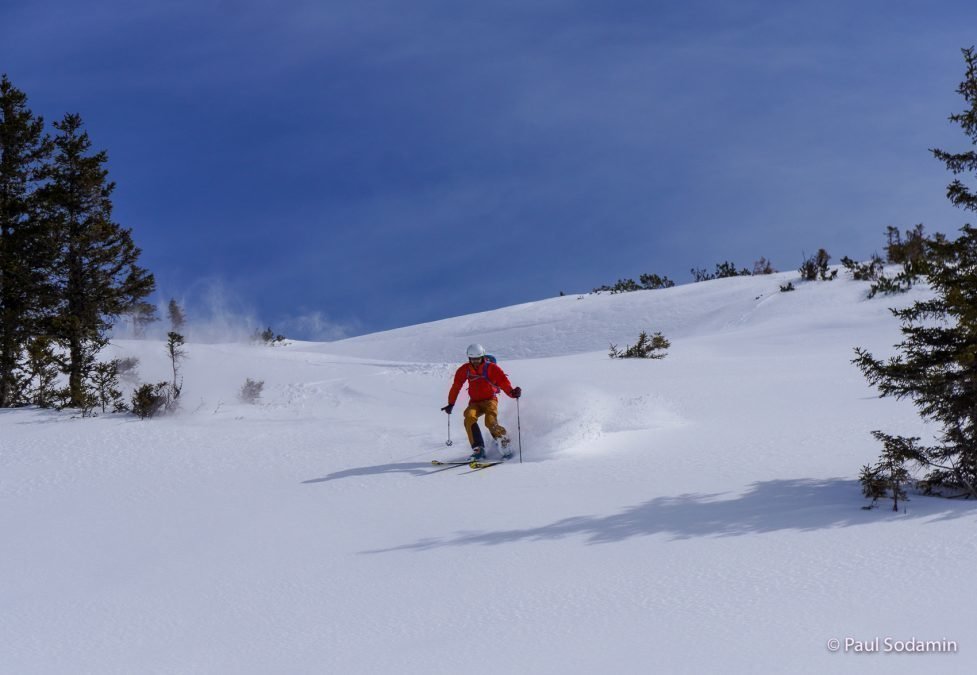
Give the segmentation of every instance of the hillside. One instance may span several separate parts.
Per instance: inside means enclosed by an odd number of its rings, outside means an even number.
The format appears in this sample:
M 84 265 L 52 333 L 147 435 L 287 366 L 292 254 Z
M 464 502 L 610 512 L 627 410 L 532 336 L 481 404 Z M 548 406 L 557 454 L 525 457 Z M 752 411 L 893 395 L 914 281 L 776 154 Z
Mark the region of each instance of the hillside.
M 977 626 L 966 604 L 943 600 L 970 583 L 975 552 L 974 504 L 914 496 L 905 512 L 865 511 L 855 476 L 877 453 L 871 429 L 918 435 L 929 433 L 909 404 L 879 399 L 850 362 L 856 344 L 886 354 L 900 336 L 888 307 L 920 296 L 865 299 L 867 284 L 845 281 L 799 284 L 796 293 L 778 292 L 795 274 L 717 280 L 659 291 L 563 297 L 331 343 L 267 347 L 189 344 L 182 412 L 148 422 L 117 414 L 86 420 L 42 410 L 0 410 L 0 517 L 2 590 L 0 661 L 10 673 L 284 673 L 911 672 L 933 667 L 949 673 L 973 670 L 968 641 Z M 468 342 L 483 342 L 525 394 L 519 406 L 504 398 L 500 421 L 522 440 L 522 459 L 482 471 L 434 471 L 430 461 L 465 455 L 459 411 L 451 419 L 452 448 L 446 448 L 447 419 L 439 410 Z M 925 655 L 830 653 L 828 640 L 876 638 L 958 641 L 960 652 Z M 641 330 L 662 331 L 673 343 L 665 360 L 611 361 L 606 347 L 633 342 Z M 118 341 L 111 354 L 139 357 L 143 380 L 165 379 L 167 367 L 160 342 Z M 241 404 L 234 396 L 247 376 L 266 381 L 260 405 Z M 916 591 L 931 584 L 940 602 Z
M 853 331 L 885 321 L 889 315 L 885 301 L 863 302 L 868 285 L 848 281 L 821 290 L 818 283 L 800 284 L 794 293 L 780 293 L 780 286 L 797 279 L 797 273 L 780 273 L 766 276 L 726 278 L 654 291 L 643 291 L 620 294 L 576 294 L 329 343 L 314 350 L 354 356 L 432 362 L 455 361 L 462 352 L 457 347 L 458 342 L 480 341 L 506 359 L 542 358 L 606 350 L 609 344 L 633 342 L 641 330 L 660 331 L 673 338 L 703 337 L 740 331 L 821 331 L 825 326 Z

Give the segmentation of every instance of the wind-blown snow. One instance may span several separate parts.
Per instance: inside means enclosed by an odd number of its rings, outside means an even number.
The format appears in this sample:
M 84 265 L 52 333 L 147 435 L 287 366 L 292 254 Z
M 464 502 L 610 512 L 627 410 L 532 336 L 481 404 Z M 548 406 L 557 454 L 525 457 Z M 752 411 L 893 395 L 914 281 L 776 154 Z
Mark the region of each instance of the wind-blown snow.
M 867 284 L 845 280 L 800 284 L 794 274 L 720 280 L 657 291 L 563 297 L 331 343 L 294 343 L 286 347 L 189 344 L 182 411 L 150 422 L 119 414 L 82 421 L 63 411 L 0 410 L 0 671 L 12 673 L 678 673 L 971 672 L 977 621 L 970 610 L 977 511 L 972 503 L 913 496 L 906 511 L 864 510 L 856 472 L 879 454 L 871 429 L 922 436 L 932 433 L 908 403 L 879 399 L 850 362 L 854 345 L 885 355 L 900 336 L 888 307 L 921 297 L 920 289 L 898 298 L 865 299 Z M 521 438 L 523 461 L 468 474 L 464 468 L 435 472 L 429 461 L 466 455 L 459 412 L 451 418 L 454 447 L 446 449 L 447 419 L 439 410 L 468 342 L 483 342 L 525 394 L 519 405 L 504 397 L 500 421 Z M 876 638 L 958 641 L 957 654 L 832 654 L 827 641 Z M 662 361 L 612 361 L 606 348 L 633 343 L 641 330 L 662 331 L 673 345 Z M 117 341 L 109 356 L 137 356 L 143 381 L 166 380 L 168 366 L 160 342 Z M 246 377 L 266 381 L 259 406 L 235 400 Z M 793 294 L 778 291 L 790 279 L 799 287 Z

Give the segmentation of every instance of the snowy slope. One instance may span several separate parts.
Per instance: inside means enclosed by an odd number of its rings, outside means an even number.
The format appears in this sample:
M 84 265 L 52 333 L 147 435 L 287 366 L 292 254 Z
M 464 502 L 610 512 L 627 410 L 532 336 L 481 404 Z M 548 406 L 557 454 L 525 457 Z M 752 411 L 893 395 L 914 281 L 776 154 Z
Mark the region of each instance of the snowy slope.
M 908 404 L 878 399 L 849 361 L 856 344 L 884 354 L 900 336 L 887 307 L 919 296 L 865 300 L 866 284 L 844 281 L 798 284 L 794 274 L 720 280 L 659 291 L 559 298 L 332 343 L 263 348 L 241 345 L 189 345 L 183 411 L 151 422 L 111 414 L 91 421 L 39 410 L 0 411 L 0 579 L 0 671 L 14 673 L 267 673 L 918 672 L 921 668 L 971 672 L 977 623 L 966 598 L 945 591 L 972 586 L 975 509 L 970 503 L 914 497 L 906 512 L 864 511 L 855 475 L 877 452 L 871 429 L 918 435 L 929 433 Z M 467 343 L 483 341 L 524 393 L 517 422 L 515 402 L 503 399 L 501 422 L 522 436 L 523 461 L 470 474 L 463 468 L 433 473 L 430 461 L 464 454 L 459 414 L 452 418 L 453 449 L 444 448 L 448 419 L 438 410 Z M 957 640 L 957 654 L 832 654 L 828 639 Z M 632 343 L 640 330 L 662 331 L 673 342 L 667 359 L 650 363 L 607 358 L 608 343 Z M 144 381 L 167 377 L 161 343 L 119 341 L 112 354 L 138 356 Z M 238 403 L 234 395 L 247 376 L 267 382 L 260 406 Z M 799 290 L 780 294 L 779 285 L 792 278 Z
M 872 325 L 889 317 L 885 302 L 861 303 L 867 291 L 867 284 L 837 284 L 832 293 L 815 292 L 816 284 L 800 284 L 794 293 L 781 293 L 780 287 L 790 281 L 798 282 L 796 273 L 784 273 L 758 277 L 736 277 L 674 287 L 669 289 L 618 294 L 590 294 L 566 296 L 334 342 L 310 350 L 372 358 L 398 358 L 404 360 L 438 362 L 458 360 L 458 342 L 480 341 L 505 360 L 553 357 L 607 349 L 610 343 L 621 345 L 634 342 L 640 331 L 661 331 L 671 339 L 711 335 L 743 329 L 786 332 L 785 339 L 804 339 L 798 332 L 819 331 L 826 327 L 846 328 L 855 335 L 862 325 Z M 839 304 L 859 309 L 855 312 L 839 311 Z

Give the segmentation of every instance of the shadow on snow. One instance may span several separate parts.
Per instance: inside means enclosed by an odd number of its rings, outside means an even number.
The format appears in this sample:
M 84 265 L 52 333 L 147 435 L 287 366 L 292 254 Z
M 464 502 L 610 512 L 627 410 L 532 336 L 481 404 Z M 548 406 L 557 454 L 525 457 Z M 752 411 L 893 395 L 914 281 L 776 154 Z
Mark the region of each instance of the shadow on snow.
M 523 529 L 460 533 L 453 537 L 424 539 L 414 543 L 362 553 L 379 553 L 403 550 L 427 550 L 450 546 L 477 545 L 496 545 L 527 541 L 547 541 L 579 536 L 586 537 L 588 544 L 614 543 L 641 536 L 665 535 L 677 540 L 701 537 L 725 537 L 768 533 L 786 530 L 809 531 L 853 526 L 906 519 L 950 520 L 977 514 L 977 503 L 916 496 L 908 503 L 908 513 L 887 511 L 892 502 L 881 502 L 878 510 L 864 510 L 858 481 L 842 479 L 791 479 L 755 482 L 747 493 L 730 498 L 722 494 L 687 494 L 671 497 L 658 497 L 609 516 L 575 516 L 537 527 Z
M 429 462 L 411 462 L 407 463 L 396 463 L 381 465 L 358 467 L 332 473 L 324 477 L 303 481 L 303 484 L 313 484 L 353 477 L 404 473 L 417 476 L 425 475 L 433 472 L 432 467 L 435 471 L 439 470 Z

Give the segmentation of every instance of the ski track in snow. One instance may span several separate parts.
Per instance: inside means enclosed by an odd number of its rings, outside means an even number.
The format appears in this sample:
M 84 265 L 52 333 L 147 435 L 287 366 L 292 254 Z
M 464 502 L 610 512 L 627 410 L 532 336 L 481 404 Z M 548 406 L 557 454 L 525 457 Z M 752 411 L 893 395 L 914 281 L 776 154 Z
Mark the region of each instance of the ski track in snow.
M 975 621 L 967 605 L 919 591 L 969 588 L 976 548 L 974 504 L 914 496 L 905 511 L 863 510 L 856 472 L 879 453 L 870 430 L 925 436 L 932 433 L 906 402 L 879 399 L 850 362 L 856 345 L 886 356 L 900 335 L 888 308 L 923 296 L 925 288 L 897 298 L 864 299 L 868 285 L 844 280 L 800 284 L 792 274 L 720 280 L 643 293 L 569 296 L 331 343 L 268 347 L 190 344 L 184 370 L 184 403 L 178 415 L 147 421 L 111 414 L 83 421 L 63 411 L 0 410 L 0 579 L 0 673 L 535 673 L 650 672 L 907 673 L 930 667 L 948 673 L 973 671 Z M 464 467 L 436 471 L 430 461 L 467 455 L 459 409 L 451 418 L 452 448 L 445 447 L 449 419 L 439 411 L 468 342 L 483 341 L 524 394 L 519 406 L 503 396 L 499 418 L 515 440 L 521 425 L 522 457 L 473 474 Z M 959 654 L 831 654 L 825 643 L 846 638 L 957 639 Z M 106 356 L 137 356 L 142 381 L 166 380 L 169 371 L 160 342 L 116 341 Z M 633 343 L 641 330 L 662 331 L 673 345 L 662 361 L 611 361 L 607 346 Z M 236 394 L 247 377 L 266 382 L 258 405 L 240 403 Z M 777 290 L 790 279 L 799 289 L 791 294 Z

